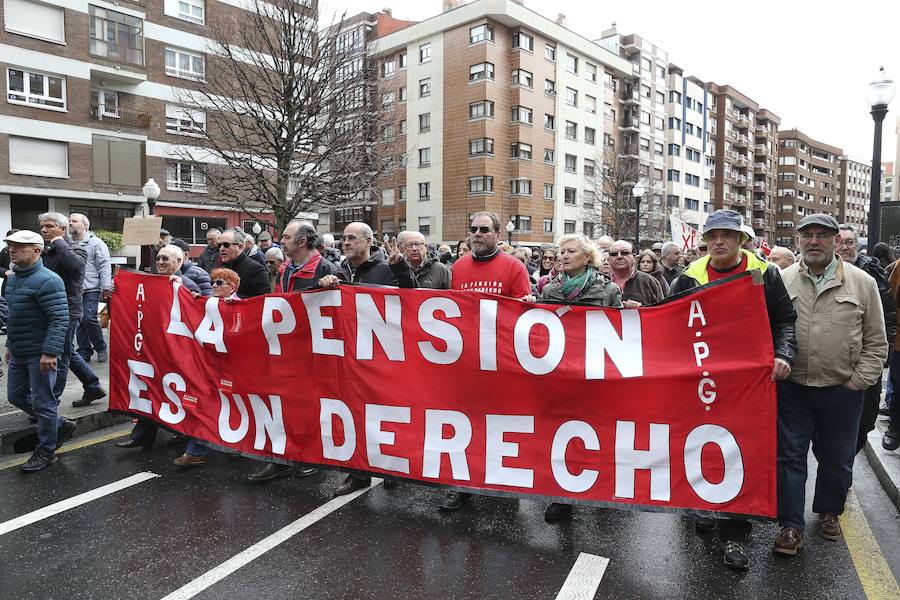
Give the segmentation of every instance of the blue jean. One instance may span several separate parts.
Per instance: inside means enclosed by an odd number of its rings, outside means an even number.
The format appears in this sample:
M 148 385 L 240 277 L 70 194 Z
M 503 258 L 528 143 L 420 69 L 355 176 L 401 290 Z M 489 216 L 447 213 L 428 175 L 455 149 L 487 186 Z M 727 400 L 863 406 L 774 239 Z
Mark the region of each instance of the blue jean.
M 37 419 L 37 431 L 38 443 L 36 449 L 52 455 L 56 450 L 58 428 L 66 421 L 56 413 L 59 402 L 52 389 L 57 378 L 58 370 L 40 371 L 40 355 L 30 356 L 21 356 L 11 355 L 8 373 L 7 388 L 8 402 Z
M 207 456 L 210 452 L 210 448 L 201 441 L 194 438 L 189 438 L 186 446 L 185 453 L 196 456 Z
M 82 384 L 85 390 L 95 390 L 101 387 L 99 379 L 81 355 L 74 351 L 74 337 L 81 321 L 77 320 L 70 320 L 62 354 L 58 360 L 58 372 L 53 389 L 55 395 L 60 398 L 65 388 L 69 369 L 75 374 Z
M 778 384 L 778 446 L 777 467 L 778 519 L 781 526 L 804 530 L 805 494 L 807 475 L 808 453 L 811 440 L 815 437 L 818 466 L 812 512 L 842 514 L 846 498 L 851 483 L 858 428 L 863 406 L 863 392 L 849 389 L 841 385 L 817 388 L 785 381 Z
M 106 351 L 106 343 L 104 339 L 97 312 L 101 294 L 99 290 L 83 292 L 83 316 L 76 333 L 77 345 L 77 352 L 85 361 L 89 361 L 94 351 L 99 352 Z

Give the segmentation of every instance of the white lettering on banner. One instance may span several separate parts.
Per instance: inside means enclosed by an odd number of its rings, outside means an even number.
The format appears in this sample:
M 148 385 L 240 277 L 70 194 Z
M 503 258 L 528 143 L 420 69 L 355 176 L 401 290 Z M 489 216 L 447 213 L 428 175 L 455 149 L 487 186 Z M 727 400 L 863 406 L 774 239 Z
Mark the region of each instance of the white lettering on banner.
M 296 318 L 288 300 L 284 297 L 272 296 L 265 296 L 262 312 L 262 326 L 268 345 L 270 355 L 280 356 L 282 354 L 279 336 L 293 332 L 296 326 Z M 280 317 L 280 321 L 275 321 L 275 315 Z
M 530 415 L 494 415 L 490 414 L 486 416 L 485 477 L 485 483 L 525 488 L 533 487 L 534 473 L 532 469 L 508 467 L 503 466 L 503 459 L 507 457 L 514 458 L 519 456 L 519 444 L 515 442 L 506 442 L 503 436 L 507 433 L 534 433 L 534 417 Z
M 177 392 L 186 392 L 186 383 L 183 377 L 177 373 L 168 373 L 162 378 L 163 391 L 170 404 L 162 403 L 159 410 L 159 418 L 163 421 L 169 424 L 177 424 L 184 420 L 186 413 L 182 404 L 181 398 Z
M 282 403 L 280 395 L 268 395 L 270 410 L 260 396 L 255 394 L 247 394 L 253 412 L 256 429 L 254 444 L 254 449 L 261 450 L 265 448 L 267 434 L 271 442 L 272 453 L 284 455 L 286 447 L 286 435 L 282 411 Z
M 704 424 L 693 429 L 686 438 L 684 452 L 684 463 L 686 476 L 689 483 L 700 498 L 710 503 L 726 503 L 737 497 L 743 487 L 744 471 L 740 448 L 732 434 L 726 429 L 718 425 Z M 702 470 L 702 452 L 704 445 L 710 443 L 717 445 L 722 453 L 724 465 L 724 476 L 719 483 L 711 483 L 704 476 Z
M 522 368 L 534 375 L 545 375 L 551 372 L 559 365 L 565 350 L 565 332 L 559 317 L 555 313 L 545 309 L 533 308 L 524 313 L 517 319 L 514 331 L 514 347 L 516 356 Z M 530 346 L 530 335 L 532 328 L 537 325 L 543 325 L 548 331 L 548 348 L 543 357 L 536 357 L 532 354 Z
M 653 423 L 649 424 L 649 450 L 638 450 L 634 448 L 635 440 L 635 423 L 630 421 L 616 421 L 615 452 L 616 475 L 615 480 L 615 496 L 623 498 L 635 498 L 635 470 L 650 470 L 650 500 L 669 502 L 671 493 L 670 475 L 669 425 Z
M 128 385 L 129 399 L 129 404 L 128 408 L 148 414 L 152 414 L 152 403 L 150 399 L 141 397 L 141 393 L 148 390 L 147 384 L 138 377 L 142 377 L 153 378 L 155 373 L 153 366 L 148 363 L 128 359 L 127 363 L 129 370 L 129 381 Z
M 693 343 L 693 348 L 696 364 L 698 368 L 702 367 L 702 361 L 709 357 L 709 345 L 705 342 L 701 341 Z
M 350 461 L 356 449 L 356 437 L 355 426 L 352 414 L 347 405 L 340 400 L 328 398 L 320 398 L 320 426 L 323 458 L 339 461 Z M 344 434 L 344 442 L 340 445 L 335 444 L 332 422 L 334 416 L 339 418 L 342 423 Z
M 479 351 L 480 369 L 483 371 L 497 371 L 496 343 L 496 328 L 498 304 L 497 300 L 479 299 Z
M 139 353 L 141 352 L 143 341 L 143 335 L 141 330 L 142 322 L 144 318 L 144 313 L 139 308 L 136 312 L 136 332 L 133 343 L 135 351 Z
M 191 331 L 183 321 L 181 317 L 180 302 L 178 291 L 182 284 L 177 281 L 172 281 L 173 295 L 172 305 L 170 311 L 170 321 L 166 333 L 185 337 L 189 338 L 193 338 Z
M 370 466 L 409 475 L 409 459 L 384 454 L 381 449 L 382 445 L 391 446 L 395 445 L 395 433 L 382 430 L 382 422 L 410 424 L 410 408 L 372 404 L 366 404 L 365 421 L 367 459 Z
M 224 332 L 225 328 L 224 321 L 219 310 L 219 298 L 215 297 L 210 297 L 206 299 L 205 308 L 205 314 L 197 328 L 194 335 L 198 343 L 202 344 L 210 344 L 214 345 L 216 351 L 222 353 L 228 353 L 224 341 Z
M 232 429 L 230 424 L 231 406 L 231 402 L 228 397 L 221 391 L 219 391 L 221 406 L 218 422 L 219 436 L 224 442 L 234 444 L 238 443 L 245 437 L 249 430 L 249 418 L 248 411 L 244 402 L 239 394 L 233 395 L 236 407 L 240 416 L 240 421 L 237 429 Z
M 598 471 L 590 469 L 584 469 L 578 474 L 573 474 L 569 469 L 566 462 L 566 451 L 570 441 L 576 438 L 582 439 L 586 450 L 600 451 L 600 443 L 596 432 L 591 425 L 582 421 L 567 421 L 561 425 L 554 435 L 551 450 L 551 467 L 554 478 L 559 486 L 568 492 L 579 493 L 589 490 L 596 482 L 599 475 Z
M 588 380 L 605 378 L 605 366 L 607 353 L 623 378 L 643 377 L 642 331 L 639 310 L 623 310 L 619 311 L 622 327 L 622 335 L 620 339 L 605 311 L 594 310 L 585 312 L 586 329 L 585 374 Z
M 704 314 L 699 300 L 692 300 L 690 306 L 690 310 L 688 320 L 688 327 L 693 327 L 694 319 L 699 319 L 702 326 L 706 326 L 706 322 Z
M 420 341 L 417 345 L 423 357 L 433 364 L 445 365 L 452 364 L 458 361 L 462 354 L 463 348 L 463 339 L 459 330 L 451 324 L 436 318 L 434 313 L 438 311 L 443 312 L 446 318 L 461 318 L 461 311 L 457 303 L 448 298 L 440 297 L 432 297 L 427 299 L 420 305 L 418 316 L 419 324 L 425 333 L 441 340 L 446 344 L 446 350 L 442 351 L 438 350 L 432 341 Z
M 710 405 L 717 399 L 716 384 L 715 380 L 710 377 L 709 371 L 702 371 L 702 378 L 698 381 L 697 390 L 698 397 L 706 406 L 704 407 L 706 411 L 710 411 Z M 694 332 L 695 338 L 700 338 L 704 335 L 702 329 L 707 324 L 703 310 L 699 300 L 693 300 L 690 306 L 690 310 L 688 318 L 688 328 L 693 327 L 695 319 L 700 321 L 700 327 Z M 703 361 L 710 356 L 710 349 L 708 343 L 701 341 L 693 343 L 693 348 L 696 366 L 699 369 L 703 368 Z
M 470 477 L 467 459 L 465 452 L 472 438 L 472 427 L 469 419 L 463 412 L 449 410 L 426 409 L 425 414 L 425 425 L 422 477 L 436 479 L 440 478 L 441 456 L 446 454 L 449 458 L 451 468 L 452 478 L 459 481 L 468 481 Z M 443 431 L 445 424 L 453 427 L 453 435 L 448 438 L 443 438 Z
M 135 300 L 146 301 L 145 294 L 144 283 L 138 283 L 136 290 Z
M 405 356 L 401 318 L 402 313 L 400 297 L 396 295 L 384 295 L 385 311 L 385 316 L 383 320 L 373 298 L 370 294 L 357 293 L 356 298 L 357 328 L 357 340 L 356 359 L 361 360 L 372 360 L 374 353 L 374 339 L 377 338 L 389 361 L 405 361 Z
M 328 290 L 320 292 L 300 294 L 304 304 L 310 326 L 310 335 L 312 343 L 312 352 L 316 354 L 337 356 L 344 357 L 344 346 L 342 340 L 325 338 L 323 333 L 327 330 L 333 330 L 333 317 L 323 315 L 321 311 L 322 307 L 341 307 L 341 292 L 337 290 Z

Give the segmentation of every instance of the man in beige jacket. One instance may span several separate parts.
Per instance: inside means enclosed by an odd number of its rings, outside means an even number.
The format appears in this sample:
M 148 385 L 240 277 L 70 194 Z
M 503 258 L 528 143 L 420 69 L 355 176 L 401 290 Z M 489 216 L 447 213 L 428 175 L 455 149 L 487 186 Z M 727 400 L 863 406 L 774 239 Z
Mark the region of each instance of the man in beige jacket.
M 881 375 L 888 351 L 882 307 L 875 280 L 863 271 L 834 256 L 839 223 L 829 215 L 812 213 L 798 222 L 796 242 L 803 258 L 783 271 L 782 277 L 797 314 L 796 328 L 797 352 L 788 381 L 779 382 L 777 482 L 778 486 L 778 519 L 782 528 L 775 540 L 774 552 L 794 556 L 803 543 L 807 457 L 811 439 L 816 441 L 818 464 L 813 510 L 819 515 L 817 533 L 827 540 L 838 540 L 843 536 L 837 516 L 842 513 L 852 477 L 857 431 L 863 404 L 863 391 L 875 383 Z

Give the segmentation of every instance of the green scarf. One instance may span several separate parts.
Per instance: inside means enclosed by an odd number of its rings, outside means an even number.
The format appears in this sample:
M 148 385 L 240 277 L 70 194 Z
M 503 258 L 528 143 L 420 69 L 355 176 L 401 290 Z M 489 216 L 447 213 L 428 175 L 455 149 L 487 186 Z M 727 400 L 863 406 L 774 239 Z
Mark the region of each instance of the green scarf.
M 594 268 L 588 265 L 586 269 L 581 275 L 575 277 L 571 277 L 564 273 L 562 278 L 563 282 L 562 290 L 563 294 L 567 300 L 572 301 L 579 297 L 589 288 L 593 285 L 594 279 Z

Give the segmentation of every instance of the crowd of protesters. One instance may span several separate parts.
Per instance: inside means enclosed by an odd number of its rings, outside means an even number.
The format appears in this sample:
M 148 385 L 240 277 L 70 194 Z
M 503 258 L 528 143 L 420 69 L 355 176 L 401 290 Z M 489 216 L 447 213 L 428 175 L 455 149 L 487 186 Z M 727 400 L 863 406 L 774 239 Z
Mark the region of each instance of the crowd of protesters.
M 890 425 L 881 443 L 888 451 L 900 447 L 900 402 L 891 402 L 892 391 L 900 388 L 900 368 L 894 350 L 900 274 L 890 247 L 880 243 L 871 257 L 862 254 L 855 230 L 824 214 L 807 215 L 797 225 L 796 252 L 777 246 L 764 255 L 756 246 L 756 236 L 737 212 L 721 209 L 708 217 L 698 246 L 685 252 L 674 242 L 659 242 L 642 251 L 627 240 L 567 233 L 554 245 L 515 248 L 503 242 L 499 217 L 486 211 L 473 214 L 467 238 L 454 245 L 429 245 L 421 233 L 410 230 L 380 241 L 366 223 L 350 223 L 338 242 L 305 220 L 290 220 L 276 241 L 267 231 L 254 238 L 238 228 L 207 231 L 207 244 L 194 262 L 188 244 L 162 229 L 150 271 L 177 281 L 197 297 L 214 296 L 229 303 L 266 294 L 335 287 L 346 283 L 491 293 L 531 303 L 561 303 L 625 309 L 652 306 L 674 296 L 689 295 L 702 286 L 745 271 L 757 271 L 762 280 L 773 345 L 772 380 L 777 382 L 778 409 L 777 432 L 778 533 L 772 550 L 794 556 L 804 545 L 807 468 L 810 445 L 818 461 L 813 509 L 818 515 L 817 534 L 832 541 L 843 537 L 839 520 L 851 482 L 853 462 L 879 414 L 883 368 L 890 367 L 887 396 Z M 86 215 L 40 214 L 35 231 L 9 231 L 6 237 L 4 287 L 0 302 L 0 319 L 7 328 L 8 400 L 37 421 L 37 449 L 21 470 L 34 473 L 56 461 L 56 452 L 74 433 L 76 423 L 58 416 L 58 404 L 70 369 L 85 389 L 73 405 L 82 407 L 106 395 L 89 361 L 108 361 L 108 351 L 97 317 L 98 304 L 115 296 L 108 247 L 92 232 Z M 748 569 L 749 520 L 697 517 L 694 526 L 700 533 L 718 531 L 725 565 L 737 569 Z M 177 437 L 169 441 L 186 447 L 174 464 L 185 469 L 205 465 L 210 449 L 202 441 Z M 318 469 L 262 461 L 248 480 L 262 482 L 289 475 L 305 477 Z M 129 438 L 117 444 L 121 448 L 152 448 L 159 426 L 139 418 Z M 340 496 L 371 485 L 370 477 L 351 474 L 334 492 Z M 545 520 L 553 524 L 571 517 L 572 505 L 552 502 L 545 511 Z M 437 504 L 445 512 L 461 509 L 469 495 L 449 490 Z

